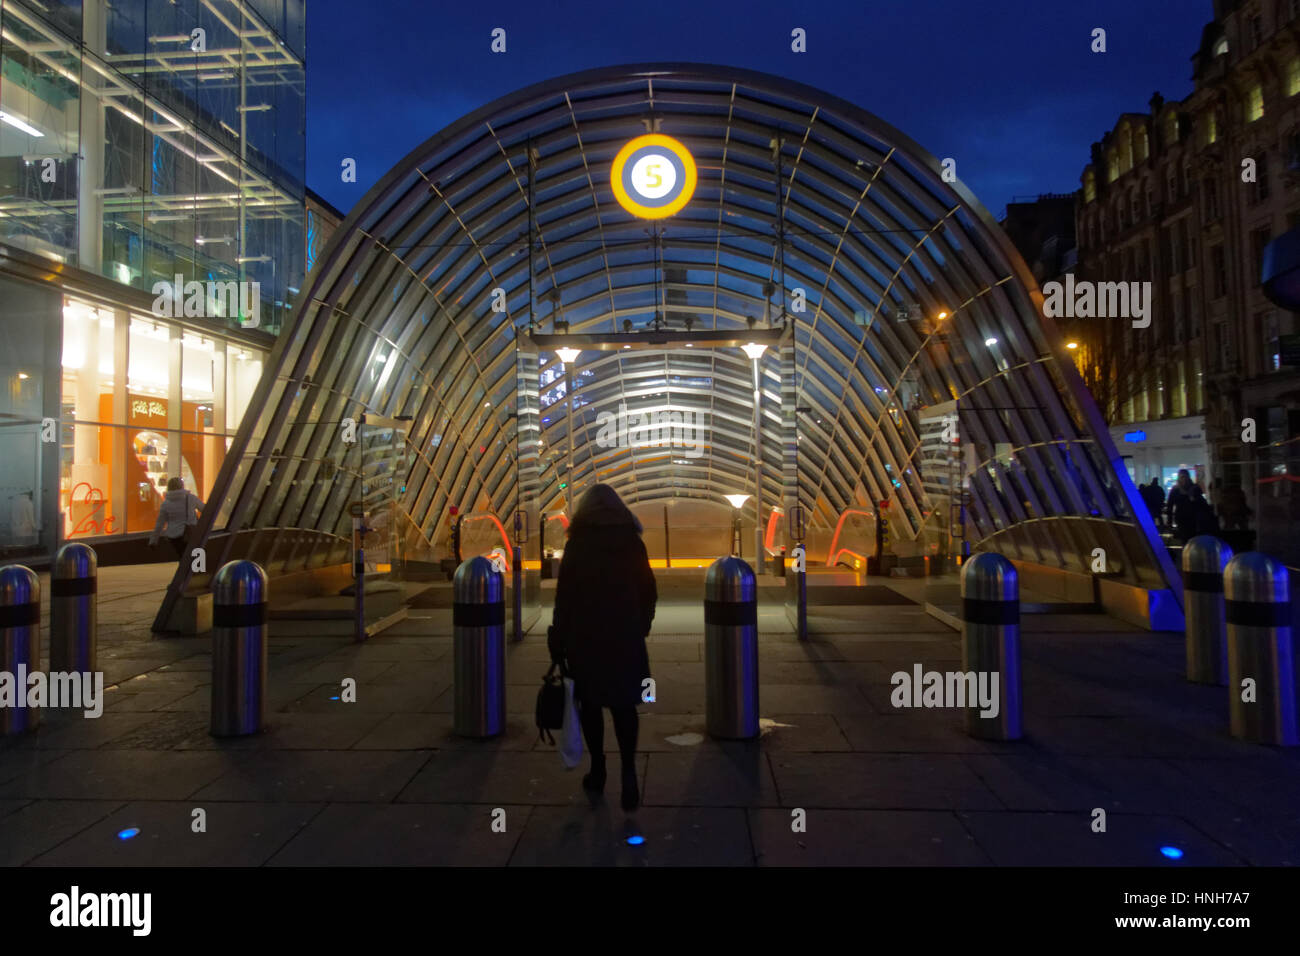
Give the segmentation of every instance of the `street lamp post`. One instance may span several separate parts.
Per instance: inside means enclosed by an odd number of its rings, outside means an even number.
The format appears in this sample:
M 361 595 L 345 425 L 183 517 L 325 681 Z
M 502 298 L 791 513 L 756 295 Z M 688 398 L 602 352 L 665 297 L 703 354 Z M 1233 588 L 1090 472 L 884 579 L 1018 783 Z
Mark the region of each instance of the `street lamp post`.
M 556 352 L 565 370 L 565 395 L 568 408 L 567 418 L 568 450 L 566 472 L 566 508 L 571 521 L 573 514 L 573 464 L 574 454 L 573 421 L 572 365 L 581 351 L 574 348 L 558 348 Z
M 761 391 L 759 362 L 767 347 L 763 344 L 748 343 L 741 348 L 751 360 L 753 375 L 753 406 L 754 410 L 753 427 L 755 446 L 754 462 L 755 466 L 755 574 L 764 574 L 763 532 L 762 521 L 762 457 L 761 426 Z
M 737 557 L 742 557 L 741 552 L 740 534 L 742 507 L 751 495 L 745 494 L 728 494 L 724 496 L 733 507 L 731 538 L 730 548 Z

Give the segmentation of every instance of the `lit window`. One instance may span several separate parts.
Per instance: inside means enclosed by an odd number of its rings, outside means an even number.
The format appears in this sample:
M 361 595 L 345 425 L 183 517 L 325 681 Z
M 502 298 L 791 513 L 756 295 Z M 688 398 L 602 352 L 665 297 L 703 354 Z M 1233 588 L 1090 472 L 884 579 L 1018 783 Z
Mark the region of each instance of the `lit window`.
M 1255 85 L 1248 90 L 1247 99 L 1247 121 L 1252 122 L 1262 117 L 1264 112 L 1262 89 L 1261 85 Z
M 1300 92 L 1300 57 L 1292 57 L 1288 65 L 1287 82 L 1286 88 L 1288 97 Z
M 1217 115 L 1212 109 L 1206 113 L 1206 144 L 1209 145 L 1217 142 Z

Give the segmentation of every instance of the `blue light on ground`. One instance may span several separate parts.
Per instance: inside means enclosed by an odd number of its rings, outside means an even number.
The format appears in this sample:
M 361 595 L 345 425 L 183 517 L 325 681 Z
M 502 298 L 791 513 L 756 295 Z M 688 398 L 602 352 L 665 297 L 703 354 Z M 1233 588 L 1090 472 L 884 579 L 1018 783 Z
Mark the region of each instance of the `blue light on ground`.
M 1182 850 L 1176 847 L 1170 846 L 1164 846 L 1160 848 L 1160 852 L 1167 858 L 1174 860 L 1181 859 L 1184 854 Z
M 634 835 L 627 838 L 627 845 L 638 846 L 644 844 L 645 840 L 643 836 L 639 835 Z
M 139 834 L 140 828 L 132 827 L 120 831 L 117 835 L 120 840 L 128 840 Z
M 335 695 L 328 698 L 332 701 L 337 701 L 341 699 L 339 695 Z

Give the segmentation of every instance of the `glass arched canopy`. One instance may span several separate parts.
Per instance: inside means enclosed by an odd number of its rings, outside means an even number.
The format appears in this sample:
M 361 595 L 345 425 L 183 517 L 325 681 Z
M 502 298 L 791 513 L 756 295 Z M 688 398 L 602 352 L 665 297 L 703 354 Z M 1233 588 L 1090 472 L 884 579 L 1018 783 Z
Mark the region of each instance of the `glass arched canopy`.
M 345 422 L 366 415 L 401 420 L 408 444 L 393 484 L 407 544 L 434 552 L 443 544 L 449 506 L 498 516 L 563 508 L 568 476 L 579 492 L 596 479 L 612 484 L 632 503 L 681 496 L 714 500 L 753 489 L 753 461 L 762 455 L 764 508 L 800 503 L 813 527 L 831 528 L 847 510 L 890 500 L 894 546 L 922 550 L 937 532 L 1024 560 L 1088 572 L 1103 548 L 1108 571 L 1149 587 L 1167 587 L 1175 574 L 1092 402 L 1063 353 L 1029 271 L 989 215 L 934 157 L 869 113 L 828 94 L 773 76 L 713 65 L 640 65 L 585 71 L 515 92 L 465 117 L 413 150 L 356 205 L 323 252 L 265 370 L 255 401 L 234 442 L 199 530 L 223 558 L 244 555 L 283 570 L 338 562 L 346 553 L 351 527 L 348 504 L 363 497 L 364 454 L 345 441 Z M 657 316 L 662 329 L 729 332 L 783 328 L 783 343 L 760 358 L 762 424 L 756 441 L 751 361 L 735 346 L 583 350 L 573 365 L 573 462 L 569 470 L 565 382 L 554 348 L 538 347 L 528 333 L 615 336 L 652 327 Z M 629 140 L 653 131 L 678 139 L 693 155 L 699 179 L 692 200 L 669 219 L 637 219 L 616 202 L 609 176 L 615 156 Z M 597 440 L 602 415 L 620 406 L 702 415 L 706 452 L 698 458 L 659 447 L 614 447 Z M 949 525 L 952 492 L 960 500 L 961 529 Z

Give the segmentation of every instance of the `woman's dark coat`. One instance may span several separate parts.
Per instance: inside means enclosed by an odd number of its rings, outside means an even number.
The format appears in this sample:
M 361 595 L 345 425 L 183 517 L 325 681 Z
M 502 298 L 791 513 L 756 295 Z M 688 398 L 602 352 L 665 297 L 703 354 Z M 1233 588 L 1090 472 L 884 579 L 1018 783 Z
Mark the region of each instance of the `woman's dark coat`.
M 653 622 L 657 593 L 655 581 L 639 531 L 625 512 L 618 514 L 597 513 L 574 522 L 562 557 L 557 583 L 550 648 L 553 660 L 563 655 L 581 701 L 603 707 L 634 707 L 641 701 L 642 681 L 650 675 L 645 639 Z

